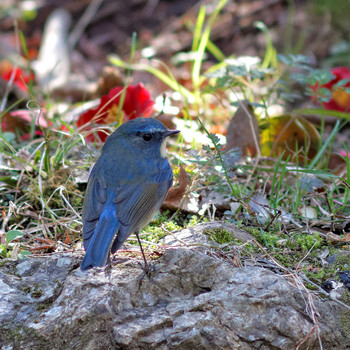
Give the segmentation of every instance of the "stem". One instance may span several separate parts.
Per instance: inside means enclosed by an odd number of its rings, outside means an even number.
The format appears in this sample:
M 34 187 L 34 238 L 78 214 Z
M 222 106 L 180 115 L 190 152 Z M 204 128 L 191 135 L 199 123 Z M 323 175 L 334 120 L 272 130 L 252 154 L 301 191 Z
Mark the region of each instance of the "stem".
M 231 190 L 231 193 L 238 199 L 240 198 L 239 194 L 232 184 L 227 172 L 224 162 L 222 158 L 221 153 L 215 141 L 204 125 L 199 118 L 198 116 L 197 119 L 205 131 L 207 135 L 210 139 L 213 144 L 218 155 L 222 166 L 224 171 L 225 177 L 228 183 Z

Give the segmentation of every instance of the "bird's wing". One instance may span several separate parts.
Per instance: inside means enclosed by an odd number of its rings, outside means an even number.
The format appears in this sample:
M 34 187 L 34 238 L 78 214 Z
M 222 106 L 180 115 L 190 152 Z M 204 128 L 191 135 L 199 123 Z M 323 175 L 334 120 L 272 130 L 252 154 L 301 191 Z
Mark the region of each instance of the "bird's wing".
M 162 204 L 172 183 L 172 173 L 170 167 L 167 170 L 160 173 L 151 180 L 151 181 L 125 185 L 120 187 L 114 201 L 117 205 L 117 216 L 120 223 L 121 224 L 116 238 L 112 247 L 112 253 L 118 250 L 121 245 L 128 237 L 132 233 L 146 226 L 153 217 Z

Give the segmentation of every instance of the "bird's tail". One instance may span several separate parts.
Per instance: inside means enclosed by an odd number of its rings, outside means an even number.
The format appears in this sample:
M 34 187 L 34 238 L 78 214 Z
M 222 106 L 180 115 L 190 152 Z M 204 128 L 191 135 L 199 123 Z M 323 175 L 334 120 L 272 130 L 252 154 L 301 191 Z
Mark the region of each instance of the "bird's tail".
M 103 209 L 97 225 L 94 232 L 81 265 L 81 270 L 87 270 L 94 267 L 103 267 L 106 265 L 111 246 L 115 235 L 119 227 L 119 222 L 116 216 L 116 204 L 111 201 L 106 203 Z

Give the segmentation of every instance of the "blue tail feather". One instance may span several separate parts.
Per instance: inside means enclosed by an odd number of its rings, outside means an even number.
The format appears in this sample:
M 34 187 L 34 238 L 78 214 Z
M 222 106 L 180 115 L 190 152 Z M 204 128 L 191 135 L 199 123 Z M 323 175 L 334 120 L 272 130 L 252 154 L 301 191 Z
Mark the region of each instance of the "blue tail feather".
M 86 270 L 95 267 L 103 267 L 106 265 L 109 253 L 116 233 L 117 233 L 119 226 L 119 222 L 116 216 L 116 203 L 106 204 L 104 207 L 95 230 L 87 248 L 86 253 L 83 260 L 81 264 L 81 269 Z

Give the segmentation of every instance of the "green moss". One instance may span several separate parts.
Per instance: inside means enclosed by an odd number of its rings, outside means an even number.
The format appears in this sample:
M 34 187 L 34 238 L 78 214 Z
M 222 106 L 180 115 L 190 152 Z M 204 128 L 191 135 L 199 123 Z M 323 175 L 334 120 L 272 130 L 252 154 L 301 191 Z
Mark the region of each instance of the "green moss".
M 35 284 L 34 287 L 34 289 L 31 294 L 32 297 L 37 299 L 41 297 L 43 294 L 43 292 L 39 289 L 39 285 L 37 284 Z
M 344 311 L 346 312 L 340 313 L 339 318 L 339 319 L 346 334 L 349 334 L 350 332 L 350 312 L 348 311 Z
M 267 232 L 260 228 L 250 227 L 243 228 L 256 238 L 258 242 L 267 247 L 272 247 L 276 246 L 281 239 L 285 238 L 285 235 L 278 235 L 277 232 L 271 231 L 273 232 Z
M 312 234 L 304 233 L 291 235 L 289 236 L 285 234 L 280 234 L 279 231 L 264 231 L 262 228 L 246 227 L 244 229 L 256 238 L 258 242 L 267 247 L 279 248 L 284 247 L 291 250 L 295 251 L 307 251 L 311 249 L 315 250 L 321 247 L 323 243 L 323 239 L 318 232 Z
M 7 339 L 11 339 L 14 343 L 18 342 L 24 339 L 25 337 L 23 334 L 22 327 L 19 327 L 11 329 L 6 329 L 6 337 Z
M 39 305 L 38 303 L 37 310 L 40 311 L 45 310 L 49 308 L 52 304 L 53 303 L 40 303 Z
M 200 223 L 201 222 L 198 217 L 197 215 L 192 215 L 189 220 L 188 224 L 185 226 L 190 227 L 191 227 L 196 225 Z
M 291 254 L 280 252 L 276 252 L 278 253 L 271 253 L 275 259 L 279 262 L 284 266 L 289 268 L 293 268 L 298 260 L 299 262 L 301 258 L 301 255 L 298 253 Z
M 7 260 L 3 259 L 1 259 L 0 262 L 0 268 L 4 266 L 6 264 Z M 1 256 L 1 252 L 0 254 Z
M 40 291 L 35 291 L 33 292 L 32 292 L 31 296 L 34 298 L 38 299 L 39 298 L 44 294 Z
M 183 228 L 178 225 L 173 221 L 168 221 L 170 222 L 165 223 L 165 227 L 168 231 L 179 230 Z
M 33 328 L 29 328 L 24 326 L 25 325 L 21 325 L 15 328 L 3 328 L 0 332 L 0 338 L 2 343 L 10 342 L 12 346 L 11 349 L 21 349 L 26 347 L 23 345 L 32 340 L 35 339 L 36 349 L 43 348 L 43 349 L 48 348 L 43 345 L 47 343 L 47 339 L 42 338 Z M 52 348 L 56 348 L 53 345 Z
M 319 282 L 326 280 L 328 278 L 325 278 L 326 272 L 324 268 L 320 268 L 316 273 L 314 272 L 310 272 L 303 269 L 306 275 L 307 276 L 311 279 L 315 280 Z
M 335 265 L 340 268 L 349 269 L 350 263 L 350 255 L 348 252 L 344 252 L 344 255 L 338 248 L 336 260 L 335 263 Z
M 323 265 L 322 264 L 318 256 L 320 254 L 320 250 L 316 250 L 311 252 L 307 258 L 308 266 L 312 266 L 312 269 L 303 269 L 307 277 L 312 281 L 319 285 L 321 285 L 324 281 L 332 279 L 333 280 L 339 281 L 339 272 L 345 270 L 349 268 L 349 252 L 342 252 L 339 248 L 333 247 L 329 247 L 329 256 L 335 255 L 336 259 L 332 263 Z M 349 292 L 345 291 L 344 296 Z M 305 252 L 302 252 L 302 255 L 305 255 Z M 321 247 L 322 252 L 324 248 Z
M 55 297 L 52 297 L 38 304 L 37 309 L 39 311 L 45 310 L 51 307 L 55 300 L 56 300 L 57 296 L 53 296 Z
M 289 249 L 296 251 L 300 250 L 305 251 L 312 249 L 314 250 L 319 248 L 322 246 L 323 240 L 320 236 L 319 233 L 307 234 L 309 233 L 301 233 L 299 234 L 294 234 L 287 238 L 287 245 Z
M 309 283 L 305 283 L 305 287 L 310 290 L 313 290 L 318 291 L 318 288 L 314 285 Z
M 155 220 L 154 220 L 146 227 L 141 231 L 142 238 L 148 241 L 157 243 L 168 234 L 166 231 L 170 231 L 179 230 L 183 228 L 180 226 L 174 221 L 173 220 L 169 221 L 169 212 L 165 212 L 163 213 L 159 213 L 159 214 Z M 164 229 L 160 226 L 163 225 Z M 136 241 L 135 244 L 139 244 Z M 144 235 L 142 235 L 146 233 L 148 234 Z
M 310 250 L 311 248 L 316 249 L 320 247 L 322 242 L 322 237 L 321 239 L 319 233 L 315 233 L 313 234 L 304 234 L 296 235 L 294 238 L 295 242 L 297 243 L 297 247 L 295 248 L 300 248 L 305 251 L 306 250 Z
M 0 256 L 4 257 L 2 258 L 7 258 L 8 256 L 7 250 L 7 246 L 4 244 L 0 244 Z
M 31 287 L 30 286 L 26 286 L 22 288 L 22 291 L 27 294 L 29 294 L 31 291 Z
M 209 229 L 202 232 L 207 235 L 209 238 L 211 240 L 220 244 L 226 244 L 231 243 L 233 242 L 235 238 L 233 234 L 230 232 L 224 229 L 216 228 L 218 229 Z

